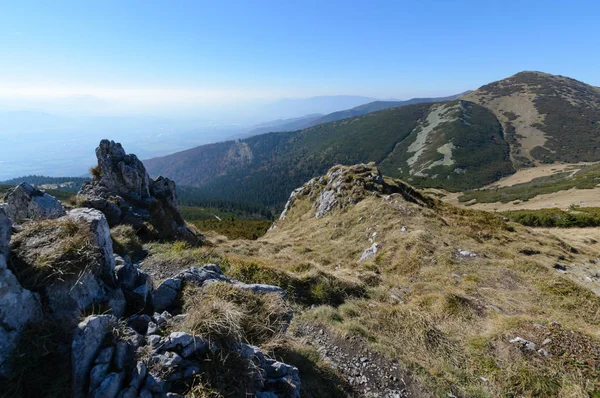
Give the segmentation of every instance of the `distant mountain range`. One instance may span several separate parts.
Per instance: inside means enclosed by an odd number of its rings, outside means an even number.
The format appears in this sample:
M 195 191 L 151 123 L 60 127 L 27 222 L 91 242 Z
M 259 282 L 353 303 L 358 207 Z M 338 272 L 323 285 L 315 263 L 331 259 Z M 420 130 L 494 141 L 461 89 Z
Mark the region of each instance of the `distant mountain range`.
M 372 112 L 407 105 L 421 103 L 450 101 L 472 92 L 468 91 L 463 93 L 447 97 L 429 98 L 415 98 L 403 101 L 397 100 L 384 101 L 378 100 L 359 105 L 349 109 L 333 112 L 326 115 L 318 113 L 296 118 L 272 121 L 258 125 L 247 133 L 232 138 L 246 138 L 255 135 L 271 132 L 278 132 L 295 131 L 325 123 L 363 115 Z
M 314 176 L 322 174 L 334 164 L 353 164 L 361 162 L 376 162 L 384 174 L 405 179 L 420 187 L 436 187 L 456 191 L 480 187 L 495 181 L 519 168 L 555 161 L 568 162 L 600 160 L 600 89 L 568 78 L 536 72 L 523 72 L 503 80 L 486 85 L 457 99 L 444 102 L 425 102 L 380 110 L 376 109 L 389 106 L 393 102 L 375 102 L 313 120 L 313 124 L 328 117 L 335 120 L 298 131 L 263 134 L 245 139 L 202 146 L 145 162 L 151 175 L 167 175 L 182 184 L 198 187 L 217 197 L 253 202 L 280 207 L 293 189 Z M 351 117 L 339 120 L 344 114 Z

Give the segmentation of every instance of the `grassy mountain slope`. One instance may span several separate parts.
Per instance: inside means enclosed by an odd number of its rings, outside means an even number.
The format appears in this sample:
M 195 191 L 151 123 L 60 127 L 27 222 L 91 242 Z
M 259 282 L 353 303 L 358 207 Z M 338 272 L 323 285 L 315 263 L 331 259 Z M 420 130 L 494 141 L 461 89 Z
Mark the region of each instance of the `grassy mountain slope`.
M 417 380 L 436 396 L 483 397 L 575 397 L 594 396 L 600 392 L 600 342 L 598 336 L 600 321 L 600 299 L 593 291 L 600 292 L 600 282 L 592 275 L 599 269 L 594 259 L 600 255 L 596 242 L 568 243 L 547 231 L 537 231 L 503 220 L 500 215 L 457 208 L 418 196 L 402 182 L 384 178 L 381 190 L 367 182 L 372 174 L 360 167 L 337 168 L 305 185 L 298 193 L 282 220 L 262 238 L 255 242 L 231 242 L 215 249 L 225 257 L 246 270 L 244 274 L 249 281 L 264 280 L 264 276 L 286 272 L 298 278 L 325 273 L 344 283 L 315 285 L 313 290 L 322 294 L 337 289 L 342 298 L 330 304 L 301 309 L 296 320 L 297 328 L 306 322 L 345 338 L 358 346 L 362 343 L 410 370 Z M 316 217 L 324 192 L 335 190 L 336 205 L 324 216 Z M 372 257 L 360 261 L 363 251 L 376 244 L 377 250 Z M 515 341 L 517 337 L 533 342 L 536 349 L 530 349 Z M 342 286 L 361 286 L 365 291 L 359 295 Z M 555 263 L 568 270 L 561 272 Z
M 460 108 L 460 115 L 455 112 L 444 121 L 436 125 L 437 129 L 429 138 L 418 134 L 425 128 L 432 110 L 439 111 L 442 104 L 423 103 L 388 109 L 352 118 L 321 124 L 301 131 L 264 134 L 243 140 L 203 146 L 165 157 L 144 161 L 151 175 L 161 174 L 174 179 L 180 184 L 200 187 L 216 197 L 261 203 L 270 206 L 282 206 L 290 191 L 315 176 L 323 173 L 334 164 L 348 164 L 372 162 L 381 163 L 387 174 L 398 177 L 412 177 L 414 169 L 404 167 L 399 148 L 408 147 L 418 138 L 427 150 L 418 155 L 421 174 L 415 175 L 415 183 L 427 186 L 440 186 L 452 189 L 467 189 L 491 182 L 512 170 L 508 161 L 508 145 L 503 141 L 501 128 L 491 113 L 477 105 L 456 101 L 448 104 Z M 441 155 L 437 149 L 445 145 L 447 161 L 438 167 L 434 163 Z M 425 176 L 423 169 L 430 166 L 433 173 L 427 178 L 416 178 Z M 474 163 L 466 154 L 481 153 Z M 454 178 L 465 175 L 470 178 Z
M 505 175 L 512 173 L 513 169 L 509 159 L 509 147 L 504 138 L 501 126 L 497 119 L 485 108 L 465 101 L 453 101 L 447 103 L 434 105 L 429 113 L 427 118 L 421 121 L 408 138 L 399 143 L 389 155 L 380 163 L 380 167 L 385 174 L 392 176 L 399 176 L 417 185 L 425 187 L 441 187 L 451 190 L 461 190 L 468 186 L 477 187 L 496 180 Z
M 488 84 L 462 98 L 484 106 L 493 111 L 503 125 L 507 140 L 511 146 L 511 156 L 516 168 L 530 166 L 540 162 L 550 163 L 557 161 L 572 163 L 582 161 L 600 161 L 600 89 L 570 78 L 538 72 L 521 72 L 509 78 Z

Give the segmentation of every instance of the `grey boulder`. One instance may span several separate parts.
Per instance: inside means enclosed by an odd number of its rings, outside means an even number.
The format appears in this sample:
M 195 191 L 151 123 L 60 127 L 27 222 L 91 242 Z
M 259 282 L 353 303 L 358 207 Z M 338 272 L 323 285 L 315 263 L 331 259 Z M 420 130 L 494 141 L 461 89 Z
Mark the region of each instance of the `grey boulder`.
M 89 375 L 95 359 L 98 355 L 107 335 L 117 323 L 117 319 L 111 315 L 101 315 L 97 316 L 89 316 L 78 325 L 75 331 L 73 340 L 71 353 L 73 384 L 73 398 L 86 397 L 89 386 Z
M 19 185 L 7 193 L 5 197 L 5 201 L 7 205 L 5 209 L 8 216 L 15 222 L 22 222 L 29 219 L 36 220 L 57 218 L 63 216 L 65 212 L 64 208 L 58 200 L 52 196 L 35 188 L 29 184 L 24 182 Z

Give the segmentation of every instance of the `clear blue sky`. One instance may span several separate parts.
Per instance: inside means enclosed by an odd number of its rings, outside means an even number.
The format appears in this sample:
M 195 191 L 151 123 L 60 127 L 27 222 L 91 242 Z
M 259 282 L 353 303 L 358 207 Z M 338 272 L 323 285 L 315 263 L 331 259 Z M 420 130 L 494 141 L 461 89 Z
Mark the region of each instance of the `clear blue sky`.
M 483 1 L 401 1 L 254 0 L 238 1 L 42 1 L 36 2 L 7 0 L 0 3 L 0 95 L 11 96 L 91 95 L 108 98 L 121 96 L 135 102 L 163 96 L 166 101 L 200 97 L 205 101 L 237 99 L 295 97 L 329 94 L 344 94 L 404 98 L 420 95 L 443 95 L 477 87 L 524 70 L 538 70 L 565 75 L 600 86 L 600 6 L 598 1 Z

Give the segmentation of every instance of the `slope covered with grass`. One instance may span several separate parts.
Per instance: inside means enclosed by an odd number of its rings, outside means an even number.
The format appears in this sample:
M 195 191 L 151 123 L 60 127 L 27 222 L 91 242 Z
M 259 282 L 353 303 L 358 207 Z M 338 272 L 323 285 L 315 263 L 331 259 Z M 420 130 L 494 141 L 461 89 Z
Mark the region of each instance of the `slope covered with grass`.
M 344 294 L 341 301 L 301 308 L 296 328 L 305 323 L 320 325 L 340 336 L 362 342 L 372 350 L 397 361 L 435 396 L 497 397 L 502 396 L 567 396 L 582 397 L 600 393 L 599 353 L 600 299 L 592 290 L 599 288 L 598 283 L 578 276 L 577 269 L 596 269 L 597 265 L 589 259 L 600 255 L 593 243 L 574 247 L 546 232 L 536 232 L 490 213 L 460 209 L 432 200 L 424 201 L 412 196 L 403 183 L 384 178 L 383 183 L 368 184 L 367 173 L 333 171 L 324 177 L 316 179 L 297 192 L 283 219 L 257 242 L 239 241 L 222 244 L 215 251 L 239 264 L 257 263 L 253 275 L 285 274 L 294 279 L 325 272 L 333 278 L 364 286 L 361 295 Z M 343 180 L 341 191 L 325 215 L 316 218 L 326 192 Z M 361 262 L 365 250 L 374 246 L 378 249 Z M 397 194 L 387 189 L 377 192 L 378 186 L 396 186 Z M 535 344 L 535 349 L 526 348 L 517 337 Z M 555 268 L 557 263 L 568 264 L 568 273 Z M 370 187 L 364 195 L 357 193 L 361 185 Z
M 441 105 L 437 103 L 424 103 L 383 110 L 360 116 L 322 124 L 297 132 L 272 133 L 253 137 L 240 141 L 208 145 L 145 162 L 152 175 L 165 175 L 174 179 L 180 184 L 196 186 L 207 195 L 217 198 L 261 204 L 280 210 L 289 192 L 314 177 L 323 174 L 334 164 L 353 164 L 363 162 L 377 162 L 388 175 L 396 177 L 411 177 L 415 185 L 443 187 L 452 190 L 474 188 L 493 181 L 513 171 L 508 156 L 508 144 L 504 141 L 502 129 L 493 115 L 483 107 L 461 101 L 461 113 L 448 118 L 423 144 L 427 150 L 420 162 L 421 169 L 429 167 L 426 174 L 413 175 L 413 169 L 406 161 L 413 155 L 407 152 L 424 128 L 431 113 Z M 438 165 L 434 163 L 444 157 L 440 150 L 447 147 L 449 160 Z M 448 103 L 457 107 L 459 101 Z

